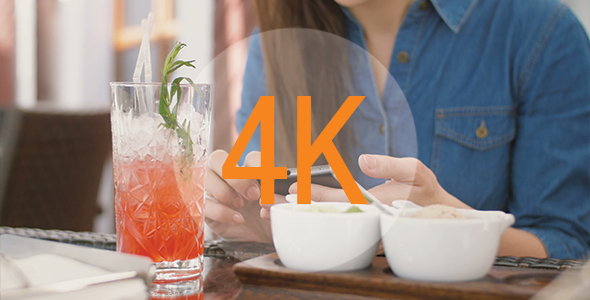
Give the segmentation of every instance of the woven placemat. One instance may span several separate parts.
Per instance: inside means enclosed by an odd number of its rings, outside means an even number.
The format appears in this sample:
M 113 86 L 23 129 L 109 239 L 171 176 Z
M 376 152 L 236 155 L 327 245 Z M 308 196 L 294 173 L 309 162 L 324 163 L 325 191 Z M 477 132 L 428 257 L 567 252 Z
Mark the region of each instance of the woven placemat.
M 494 265 L 504 267 L 532 268 L 537 269 L 543 269 L 558 270 L 563 271 L 573 269 L 577 269 L 581 268 L 583 264 L 583 260 L 569 259 L 565 259 L 543 258 L 545 259 L 530 257 L 523 257 L 503 256 L 497 258 Z
M 116 235 L 112 234 L 89 232 L 78 232 L 62 230 L 49 230 L 26 228 L 20 228 L 4 227 L 0 226 L 0 234 L 9 234 L 27 237 L 66 243 L 83 246 L 115 251 L 116 249 Z M 275 252 L 273 245 L 253 242 L 233 242 L 217 240 L 218 241 L 204 241 L 204 254 L 206 257 L 219 258 L 234 258 L 240 260 L 244 260 Z
M 79 232 L 59 230 L 48 230 L 25 228 L 0 227 L 0 234 L 9 234 L 54 241 L 84 246 L 115 251 L 116 249 L 116 234 L 111 234 L 88 232 Z M 275 252 L 273 245 L 253 242 L 234 242 L 218 240 L 216 241 L 204 241 L 204 254 L 206 257 L 219 258 L 233 258 L 241 261 Z M 496 259 L 495 266 L 504 267 L 529 268 L 540 269 L 560 270 L 561 271 L 580 268 L 583 264 L 583 260 L 569 259 L 564 259 L 521 257 L 503 256 Z
M 90 247 L 115 251 L 116 249 L 116 234 L 110 234 L 90 232 L 79 232 L 60 230 L 49 230 L 25 228 L 0 227 L 0 234 L 9 234 L 27 237 L 53 241 L 66 243 Z

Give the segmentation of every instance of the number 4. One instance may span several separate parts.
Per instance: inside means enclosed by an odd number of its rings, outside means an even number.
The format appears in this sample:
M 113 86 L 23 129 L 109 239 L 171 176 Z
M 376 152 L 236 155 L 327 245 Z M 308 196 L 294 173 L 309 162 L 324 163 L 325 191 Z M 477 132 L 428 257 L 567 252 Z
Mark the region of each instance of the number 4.
M 252 112 L 222 168 L 222 179 L 260 179 L 262 184 L 261 199 L 261 204 L 274 204 L 274 179 L 287 179 L 287 167 L 274 167 L 274 96 L 262 96 Z M 363 100 L 363 96 L 350 96 L 313 143 L 311 143 L 311 97 L 298 97 L 297 139 L 298 155 L 298 204 L 311 204 L 311 166 L 323 152 L 337 176 L 351 204 L 367 204 L 333 142 L 333 139 Z M 261 127 L 261 167 L 236 167 L 240 158 L 259 123 Z
M 274 204 L 274 179 L 287 179 L 287 167 L 274 167 L 274 96 L 261 96 L 259 100 L 247 121 L 234 146 L 230 152 L 222 168 L 222 179 L 261 179 L 261 204 Z M 261 167 L 237 167 L 239 160 L 256 129 L 260 122 L 261 128 Z

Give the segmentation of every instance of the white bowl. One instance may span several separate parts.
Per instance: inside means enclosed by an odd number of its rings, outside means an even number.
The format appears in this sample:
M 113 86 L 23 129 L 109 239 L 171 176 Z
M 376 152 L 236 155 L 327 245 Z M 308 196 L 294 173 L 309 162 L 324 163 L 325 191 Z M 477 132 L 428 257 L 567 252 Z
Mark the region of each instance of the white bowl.
M 484 277 L 492 266 L 498 250 L 500 238 L 505 230 L 514 223 L 514 216 L 500 211 L 483 211 L 458 209 L 467 219 L 429 219 L 411 218 L 412 215 L 421 209 L 391 210 L 396 216 L 381 215 L 380 223 L 385 254 L 392 271 L 399 277 L 412 280 L 445 282 L 475 280 Z
M 379 218 L 380 214 L 377 209 L 369 205 L 354 205 L 364 211 L 357 213 L 324 213 L 301 211 L 311 205 L 288 203 L 271 206 L 271 225 L 274 245 L 281 262 L 287 268 L 304 271 L 347 271 L 365 268 L 370 265 L 376 253 L 380 241 Z M 346 210 L 352 206 L 350 203 L 318 203 L 317 206 L 330 205 L 342 211 Z

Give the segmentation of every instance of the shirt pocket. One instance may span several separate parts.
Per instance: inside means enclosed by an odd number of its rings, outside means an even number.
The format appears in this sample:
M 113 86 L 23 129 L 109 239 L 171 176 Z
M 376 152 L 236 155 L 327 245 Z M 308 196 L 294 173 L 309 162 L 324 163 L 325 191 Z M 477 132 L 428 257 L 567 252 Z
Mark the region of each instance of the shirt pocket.
M 515 111 L 513 107 L 502 106 L 500 107 L 468 107 L 441 109 L 436 110 L 435 129 L 435 135 L 448 139 L 466 147 L 479 151 L 485 151 L 505 144 L 510 142 L 515 138 L 516 132 L 516 128 Z
M 443 188 L 456 197 L 476 209 L 505 209 L 505 201 L 509 198 L 511 142 L 516 137 L 516 119 L 514 107 L 462 107 L 436 110 L 435 129 L 435 137 L 433 151 L 432 168 Z

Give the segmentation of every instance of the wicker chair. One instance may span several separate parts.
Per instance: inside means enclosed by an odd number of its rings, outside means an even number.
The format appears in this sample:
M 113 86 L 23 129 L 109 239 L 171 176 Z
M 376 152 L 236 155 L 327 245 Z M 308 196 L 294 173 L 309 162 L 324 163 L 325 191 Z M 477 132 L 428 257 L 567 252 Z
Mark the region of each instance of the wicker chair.
M 85 111 L 65 111 L 50 105 L 46 105 L 27 110 L 13 110 L 4 113 L 0 133 L 2 154 L 0 160 L 0 224 L 5 226 L 82 231 L 92 231 L 94 217 L 99 213 L 97 197 L 105 160 L 109 158 L 111 146 L 110 118 L 108 109 Z

